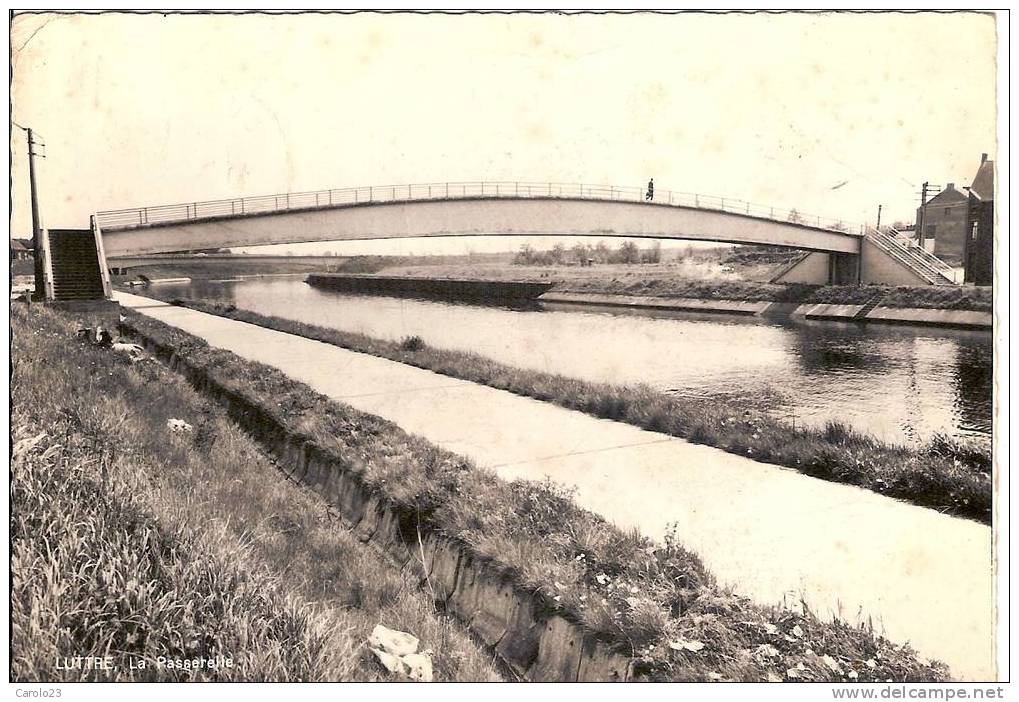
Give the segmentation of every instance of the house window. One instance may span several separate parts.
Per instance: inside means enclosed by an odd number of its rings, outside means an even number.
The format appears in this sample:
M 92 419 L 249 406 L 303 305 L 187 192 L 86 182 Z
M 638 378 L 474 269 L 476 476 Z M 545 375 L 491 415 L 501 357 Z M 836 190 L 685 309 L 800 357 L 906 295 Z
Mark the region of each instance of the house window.
M 971 240 L 976 241 L 978 234 L 978 221 L 973 221 L 971 228 Z
M 950 208 L 948 207 L 947 206 L 944 210 L 944 212 L 945 216 L 951 215 L 950 214 Z

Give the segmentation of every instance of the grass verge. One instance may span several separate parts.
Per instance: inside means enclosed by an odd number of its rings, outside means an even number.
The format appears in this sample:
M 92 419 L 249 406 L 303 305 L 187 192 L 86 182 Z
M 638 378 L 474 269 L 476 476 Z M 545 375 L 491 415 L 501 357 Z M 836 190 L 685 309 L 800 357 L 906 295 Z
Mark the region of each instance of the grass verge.
M 150 680 L 316 681 L 389 679 L 362 645 L 376 622 L 414 633 L 433 653 L 436 680 L 499 680 L 490 654 L 447 617 L 437 612 L 414 576 L 400 571 L 330 518 L 320 497 L 284 479 L 250 437 L 241 432 L 215 403 L 199 395 L 176 374 L 151 361 L 132 366 L 111 353 L 74 341 L 76 323 L 41 306 L 13 305 L 11 574 L 12 681 Z M 66 658 L 110 655 L 116 669 L 67 669 Z M 231 658 L 232 668 L 169 667 L 159 660 L 214 659 Z M 166 426 L 170 418 L 182 418 L 193 426 L 192 432 L 176 433 Z
M 716 586 L 697 557 L 682 547 L 679 534 L 658 545 L 633 532 L 622 532 L 599 517 L 577 507 L 569 494 L 551 485 L 523 481 L 505 482 L 463 458 L 408 435 L 394 424 L 334 402 L 269 367 L 246 361 L 165 324 L 131 313 L 126 324 L 184 360 L 219 385 L 259 406 L 272 423 L 313 441 L 332 457 L 333 464 L 358 476 L 358 481 L 405 514 L 415 515 L 421 525 L 453 539 L 533 593 L 541 608 L 582 624 L 588 631 L 640 660 L 641 670 L 657 678 L 684 680 L 755 680 L 778 679 L 827 680 L 935 680 L 948 675 L 942 666 L 919 661 L 908 647 L 896 646 L 866 629 L 781 608 L 761 607 Z
M 770 417 L 760 409 L 668 395 L 646 386 L 621 386 L 591 382 L 543 372 L 515 368 L 472 353 L 386 340 L 264 315 L 215 302 L 174 299 L 175 304 L 366 353 L 577 410 L 598 417 L 616 420 L 766 462 L 788 467 L 816 478 L 854 485 L 923 506 L 990 523 L 992 502 L 991 457 L 988 450 L 938 436 L 919 450 L 888 444 L 838 423 L 830 423 L 824 428 L 796 427 Z
M 609 294 L 696 298 L 701 299 L 779 302 L 813 304 L 866 304 L 879 294 L 884 295 L 881 304 L 886 307 L 992 311 L 992 289 L 988 287 L 958 286 L 925 286 L 921 287 L 868 285 L 854 286 L 823 286 L 804 284 L 782 284 L 732 280 L 716 281 L 649 279 L 636 281 L 613 279 L 604 279 L 560 281 L 553 289 L 557 292 L 577 292 Z

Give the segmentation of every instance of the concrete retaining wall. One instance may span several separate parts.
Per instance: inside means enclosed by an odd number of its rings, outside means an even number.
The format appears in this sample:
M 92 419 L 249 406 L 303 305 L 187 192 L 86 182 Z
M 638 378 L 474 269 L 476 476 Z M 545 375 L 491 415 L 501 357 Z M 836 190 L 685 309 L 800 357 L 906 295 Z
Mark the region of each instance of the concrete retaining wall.
M 815 320 L 872 322 L 991 330 L 992 326 L 991 312 L 956 310 L 876 307 L 863 317 L 856 317 L 864 305 L 835 304 L 755 302 L 690 298 L 673 298 L 566 292 L 550 292 L 540 296 L 539 301 L 544 302 L 622 307 L 633 309 L 652 309 L 693 312 L 729 314 L 775 318 L 799 317 Z
M 375 545 L 398 565 L 411 567 L 439 606 L 455 614 L 491 649 L 496 657 L 519 677 L 532 681 L 622 681 L 640 679 L 629 656 L 617 651 L 562 615 L 551 612 L 529 591 L 490 561 L 475 555 L 468 547 L 420 523 L 416 514 L 393 503 L 364 484 L 361 477 L 311 438 L 288 431 L 272 413 L 244 394 L 220 384 L 203 369 L 178 354 L 173 347 L 155 341 L 125 322 L 120 329 L 185 377 L 197 389 L 223 405 L 231 418 L 275 456 L 285 474 L 321 495 L 345 524 L 364 542 Z
M 957 310 L 901 308 L 877 307 L 865 316 L 867 322 L 877 322 L 901 324 L 912 324 L 933 326 L 989 329 L 993 328 L 993 314 L 989 311 L 979 311 Z
M 403 296 L 422 296 L 449 299 L 471 299 L 498 302 L 508 300 L 533 300 L 550 288 L 553 283 L 537 282 L 495 281 L 395 276 L 340 274 L 310 274 L 307 279 L 307 284 L 320 288 L 348 292 Z

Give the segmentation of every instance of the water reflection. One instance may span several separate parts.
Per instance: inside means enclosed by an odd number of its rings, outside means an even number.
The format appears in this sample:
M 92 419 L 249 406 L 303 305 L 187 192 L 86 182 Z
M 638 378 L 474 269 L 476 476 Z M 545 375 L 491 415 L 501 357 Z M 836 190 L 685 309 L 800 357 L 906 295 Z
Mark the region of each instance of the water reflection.
M 960 426 L 963 431 L 973 433 L 990 434 L 990 421 L 993 384 L 993 365 L 990 344 L 986 346 L 972 345 L 962 345 L 957 348 L 954 372 L 954 380 L 956 395 L 955 410 L 960 419 Z
M 418 335 L 433 346 L 469 350 L 512 365 L 606 382 L 645 383 L 676 394 L 709 398 L 724 397 L 766 404 L 776 416 L 818 426 L 833 418 L 890 441 L 917 442 L 940 432 L 953 436 L 989 436 L 991 425 L 991 333 L 901 326 L 760 319 L 649 310 L 640 311 L 544 304 L 540 309 L 503 308 L 401 298 L 350 295 L 315 289 L 296 278 L 217 283 L 207 281 L 162 286 L 163 291 L 182 296 L 219 299 L 249 310 L 390 339 Z

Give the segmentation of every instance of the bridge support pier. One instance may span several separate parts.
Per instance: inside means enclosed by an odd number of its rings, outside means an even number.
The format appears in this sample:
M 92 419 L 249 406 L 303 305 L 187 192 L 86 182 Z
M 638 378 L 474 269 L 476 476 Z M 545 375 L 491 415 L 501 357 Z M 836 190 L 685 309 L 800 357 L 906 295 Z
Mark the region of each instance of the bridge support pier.
M 832 285 L 855 285 L 860 283 L 860 255 L 845 253 L 830 253 L 828 257 L 828 277 L 827 284 Z

